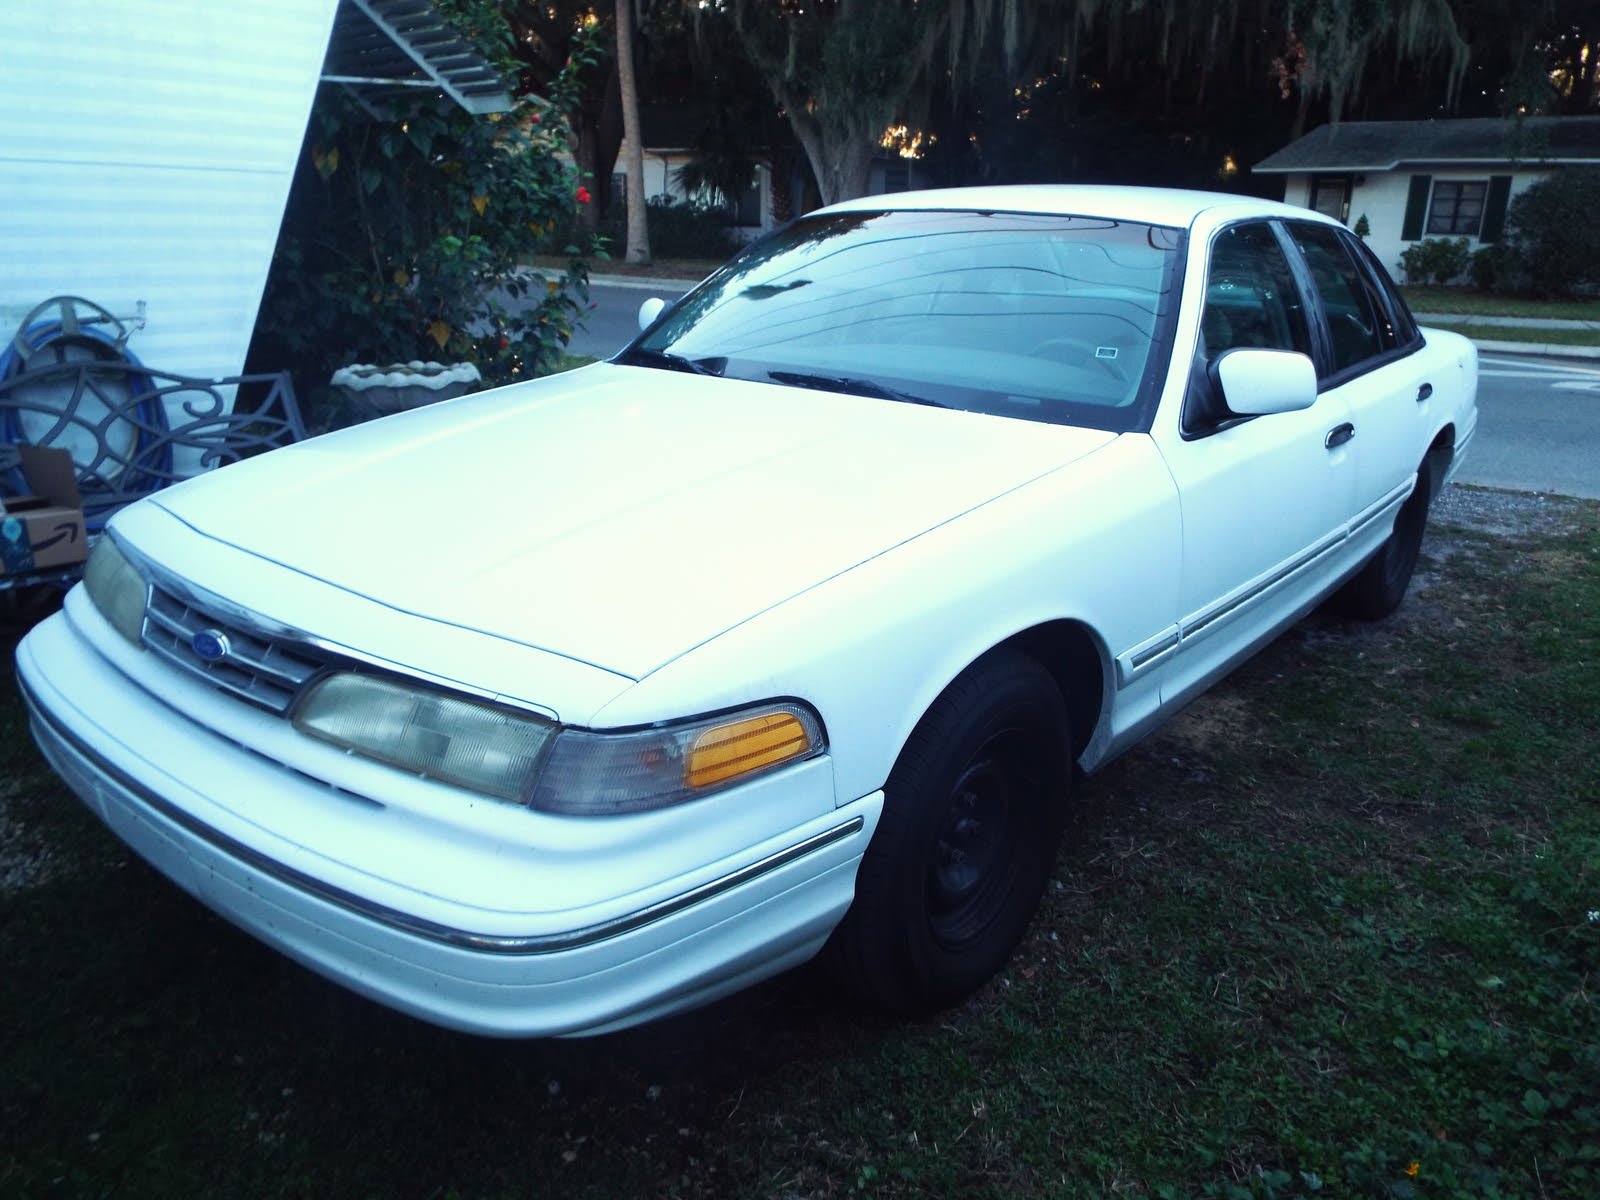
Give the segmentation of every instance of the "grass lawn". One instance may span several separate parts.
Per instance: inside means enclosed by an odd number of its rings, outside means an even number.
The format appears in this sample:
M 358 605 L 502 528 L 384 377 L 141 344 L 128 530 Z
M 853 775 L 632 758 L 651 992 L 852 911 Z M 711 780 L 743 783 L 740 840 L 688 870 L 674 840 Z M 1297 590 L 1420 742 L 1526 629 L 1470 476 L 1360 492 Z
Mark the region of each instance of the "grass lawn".
M 1432 313 L 1456 313 L 1468 315 L 1600 320 L 1600 301 L 1579 299 L 1557 300 L 1541 300 L 1482 293 L 1466 288 L 1447 288 L 1420 286 L 1403 286 L 1401 290 L 1413 311 Z
M 564 353 L 561 359 L 549 374 L 561 373 L 599 361 L 597 357 L 577 354 Z
M 1415 590 L 1396 617 L 1371 627 L 1314 614 L 1134 751 L 1079 789 L 1076 826 L 1039 919 L 1005 975 L 961 1008 L 912 1022 L 853 1014 L 804 969 L 688 1017 L 587 1042 L 498 1043 L 439 1031 L 354 998 L 239 934 L 129 855 L 57 784 L 31 748 L 10 686 L 0 698 L 0 1195 L 159 1197 L 1092 1197 L 1593 1197 L 1600 1194 L 1600 550 L 1600 505 L 1489 495 L 1499 522 L 1430 530 Z
M 1600 347 L 1600 329 L 1564 328 L 1550 328 L 1492 325 L 1474 322 L 1470 317 L 1430 322 L 1436 327 L 1448 329 L 1478 340 L 1494 340 L 1556 345 Z

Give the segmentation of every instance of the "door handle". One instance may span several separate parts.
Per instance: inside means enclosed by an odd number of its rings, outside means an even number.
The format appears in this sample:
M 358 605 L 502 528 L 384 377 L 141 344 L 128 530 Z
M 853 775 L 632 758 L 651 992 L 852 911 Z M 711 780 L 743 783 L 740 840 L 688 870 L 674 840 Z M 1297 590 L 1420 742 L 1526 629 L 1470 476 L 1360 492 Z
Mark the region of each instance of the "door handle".
M 1430 398 L 1433 393 L 1431 382 L 1425 382 L 1420 385 L 1417 393 L 1416 400 L 1420 403 Z
M 1354 437 L 1355 429 L 1353 423 L 1345 422 L 1328 431 L 1325 440 L 1325 447 L 1330 450 L 1346 443 Z

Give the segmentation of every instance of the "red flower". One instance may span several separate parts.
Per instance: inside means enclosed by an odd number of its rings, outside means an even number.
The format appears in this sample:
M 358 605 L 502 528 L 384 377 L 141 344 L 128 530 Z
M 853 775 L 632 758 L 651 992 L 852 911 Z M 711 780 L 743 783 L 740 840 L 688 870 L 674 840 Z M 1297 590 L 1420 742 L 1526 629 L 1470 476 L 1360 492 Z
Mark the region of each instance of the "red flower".
M 590 193 L 586 187 L 580 186 L 575 193 L 575 198 L 579 204 L 586 204 L 590 203 L 592 198 Z

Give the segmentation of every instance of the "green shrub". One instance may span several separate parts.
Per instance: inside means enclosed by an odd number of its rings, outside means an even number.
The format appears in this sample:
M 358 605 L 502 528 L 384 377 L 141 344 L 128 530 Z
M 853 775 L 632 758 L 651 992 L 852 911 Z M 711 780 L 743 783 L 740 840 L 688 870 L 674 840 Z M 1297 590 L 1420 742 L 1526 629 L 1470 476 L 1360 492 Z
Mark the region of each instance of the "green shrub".
M 291 369 L 314 424 L 328 416 L 330 374 L 348 363 L 423 360 L 471 361 L 488 386 L 545 373 L 559 363 L 586 294 L 585 245 L 566 242 L 566 269 L 541 273 L 517 270 L 552 232 L 576 228 L 575 213 L 589 198 L 564 160 L 569 89 L 558 87 L 548 105 L 526 104 L 498 116 L 475 117 L 426 93 L 415 99 L 386 101 L 381 113 L 363 106 L 340 87 L 323 86 L 316 99 L 259 313 L 250 358 L 252 370 Z
M 647 205 L 650 244 L 654 257 L 720 260 L 730 257 L 742 247 L 742 242 L 733 232 L 732 220 L 727 210 L 719 206 L 661 195 L 649 199 Z M 626 244 L 626 202 L 616 204 L 600 230 L 612 248 L 619 252 Z
M 1481 291 L 1490 292 L 1512 286 L 1518 272 L 1515 256 L 1503 242 L 1482 247 L 1472 254 L 1467 271 L 1474 286 Z
M 1432 282 L 1442 286 L 1463 273 L 1468 267 L 1470 256 L 1468 238 L 1462 237 L 1457 239 L 1437 238 L 1425 239 L 1406 248 L 1401 255 L 1401 264 L 1408 283 Z
M 677 201 L 670 197 L 657 197 L 648 205 L 652 244 L 656 253 L 668 257 L 719 259 L 731 257 L 743 244 L 733 232 L 733 219 L 725 208 L 693 201 Z
M 1600 284 L 1600 221 L 1595 218 L 1595 201 L 1600 195 L 1600 167 L 1562 168 L 1531 186 L 1511 203 L 1507 218 L 1507 243 L 1518 269 L 1526 274 L 1529 288 L 1543 295 L 1568 295 L 1582 287 Z

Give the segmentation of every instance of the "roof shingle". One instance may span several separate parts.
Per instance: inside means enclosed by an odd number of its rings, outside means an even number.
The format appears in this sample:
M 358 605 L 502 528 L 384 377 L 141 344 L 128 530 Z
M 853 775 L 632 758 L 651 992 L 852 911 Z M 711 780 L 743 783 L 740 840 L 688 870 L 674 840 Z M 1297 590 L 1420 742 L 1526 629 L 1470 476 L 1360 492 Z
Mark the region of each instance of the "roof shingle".
M 1596 117 L 1481 118 L 1410 121 L 1349 122 L 1320 127 L 1257 163 L 1251 170 L 1258 173 L 1284 173 L 1310 171 L 1384 171 L 1406 164 L 1549 162 L 1600 162 L 1600 118 Z

